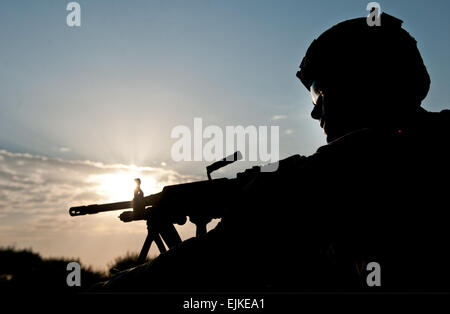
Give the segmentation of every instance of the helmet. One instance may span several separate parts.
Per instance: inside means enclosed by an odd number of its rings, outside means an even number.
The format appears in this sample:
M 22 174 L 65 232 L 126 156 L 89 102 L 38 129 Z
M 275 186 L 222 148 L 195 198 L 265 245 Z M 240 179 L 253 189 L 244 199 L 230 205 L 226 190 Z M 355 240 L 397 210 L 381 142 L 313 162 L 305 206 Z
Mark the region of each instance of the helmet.
M 394 17 L 382 12 L 381 17 L 381 26 L 368 26 L 366 18 L 358 18 L 342 22 L 329 29 L 312 42 L 301 63 L 297 76 L 309 91 L 313 81 L 319 80 L 324 85 L 328 82 L 341 86 L 345 86 L 350 83 L 363 84 L 364 88 L 372 86 L 375 92 L 384 92 L 390 95 L 404 95 L 417 101 L 418 105 L 426 97 L 430 86 L 430 78 L 421 56 L 417 48 L 417 42 L 410 34 L 401 27 L 403 22 Z

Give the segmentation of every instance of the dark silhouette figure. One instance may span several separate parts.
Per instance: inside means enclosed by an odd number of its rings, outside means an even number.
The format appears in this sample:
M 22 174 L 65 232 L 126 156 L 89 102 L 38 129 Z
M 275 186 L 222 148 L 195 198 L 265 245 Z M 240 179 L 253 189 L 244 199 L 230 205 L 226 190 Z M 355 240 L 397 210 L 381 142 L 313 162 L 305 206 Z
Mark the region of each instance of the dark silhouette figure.
M 219 225 L 201 237 L 190 239 L 162 254 L 152 262 L 123 273 L 98 288 L 123 291 L 144 290 L 166 290 L 288 291 L 345 290 L 440 291 L 449 289 L 448 226 L 446 196 L 448 192 L 450 111 L 446 110 L 439 113 L 428 112 L 420 106 L 429 89 L 430 79 L 413 37 L 401 27 L 402 21 L 383 13 L 380 26 L 367 26 L 366 17 L 345 21 L 326 31 L 310 45 L 297 76 L 312 95 L 314 106 L 311 114 L 320 124 L 327 136 L 328 143 L 310 157 L 295 155 L 281 161 L 277 172 L 258 174 L 241 192 L 235 207 L 228 209 Z M 377 262 L 381 269 L 381 287 L 370 287 L 367 283 L 367 264 Z
M 143 192 L 140 187 L 141 183 L 141 181 L 138 177 L 134 180 L 136 184 L 136 187 L 134 191 L 133 206 L 133 211 L 137 213 L 141 213 L 143 212 L 145 207 L 144 202 L 144 196 Z
M 138 199 L 142 199 L 144 195 L 140 187 L 141 183 L 141 180 L 138 178 L 137 177 L 134 181 L 136 182 L 136 187 L 134 191 L 134 200 Z

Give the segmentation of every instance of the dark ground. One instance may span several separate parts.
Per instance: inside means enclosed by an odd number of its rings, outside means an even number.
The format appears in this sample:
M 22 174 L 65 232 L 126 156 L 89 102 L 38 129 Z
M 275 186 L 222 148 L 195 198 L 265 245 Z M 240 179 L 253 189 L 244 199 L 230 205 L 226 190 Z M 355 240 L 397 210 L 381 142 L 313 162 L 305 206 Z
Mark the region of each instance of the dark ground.
M 133 267 L 137 258 L 137 254 L 129 253 L 119 257 L 109 264 L 107 272 L 101 272 L 85 266 L 78 260 L 63 258 L 43 258 L 38 254 L 29 249 L 18 250 L 13 247 L 0 248 L 0 293 L 18 293 L 31 292 L 35 294 L 55 293 L 62 294 L 70 294 L 87 292 L 95 284 L 110 278 L 120 271 Z M 69 262 L 77 261 L 81 266 L 81 287 L 69 287 L 65 281 L 70 272 L 66 268 Z

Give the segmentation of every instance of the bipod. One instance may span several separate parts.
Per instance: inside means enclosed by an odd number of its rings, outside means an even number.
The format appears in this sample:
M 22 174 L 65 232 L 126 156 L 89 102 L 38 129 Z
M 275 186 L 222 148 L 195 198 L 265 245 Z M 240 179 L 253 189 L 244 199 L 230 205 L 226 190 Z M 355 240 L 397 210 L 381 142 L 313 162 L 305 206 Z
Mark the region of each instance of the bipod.
M 155 242 L 160 252 L 163 253 L 167 251 L 165 244 L 167 245 L 169 249 L 170 249 L 182 242 L 181 238 L 178 233 L 173 224 L 169 222 L 165 223 L 160 223 L 158 224 L 156 219 L 152 219 L 152 217 L 148 217 L 147 222 L 147 230 L 148 232 L 145 240 L 139 255 L 137 263 L 139 265 L 144 263 L 147 257 L 150 248 L 152 243 Z

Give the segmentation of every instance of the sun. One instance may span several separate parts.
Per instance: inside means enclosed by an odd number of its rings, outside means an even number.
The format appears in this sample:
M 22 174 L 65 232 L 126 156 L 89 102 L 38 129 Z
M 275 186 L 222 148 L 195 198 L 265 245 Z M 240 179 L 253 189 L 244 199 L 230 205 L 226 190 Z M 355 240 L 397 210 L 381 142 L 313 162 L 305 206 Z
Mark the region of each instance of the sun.
M 101 181 L 100 189 L 101 189 L 103 193 L 109 195 L 109 201 L 131 200 L 133 197 L 133 193 L 135 186 L 134 179 L 132 174 L 128 174 L 122 173 L 123 174 L 118 174 L 104 175 Z
M 97 184 L 97 192 L 104 197 L 106 202 L 114 202 L 132 200 L 134 195 L 134 190 L 136 187 L 135 178 L 140 178 L 142 182 L 141 188 L 146 196 L 155 192 L 155 182 L 154 178 L 147 176 L 143 177 L 140 173 L 133 171 L 127 171 L 123 172 L 98 175 L 91 180 Z

